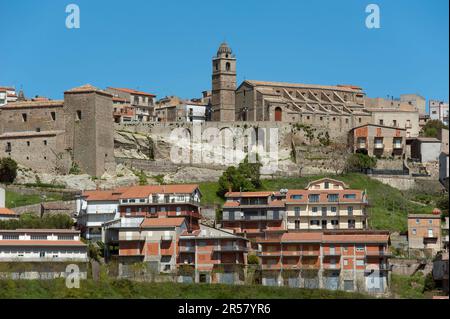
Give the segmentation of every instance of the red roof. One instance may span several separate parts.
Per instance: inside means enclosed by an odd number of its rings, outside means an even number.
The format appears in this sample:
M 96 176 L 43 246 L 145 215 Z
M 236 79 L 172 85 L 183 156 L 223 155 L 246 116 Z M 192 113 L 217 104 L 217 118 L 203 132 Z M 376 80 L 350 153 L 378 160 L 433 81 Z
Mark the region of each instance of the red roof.
M 321 242 L 322 240 L 322 233 L 320 232 L 290 232 L 292 233 L 287 232 L 289 233 L 284 233 L 281 238 L 282 243 L 283 242 Z
M 114 201 L 118 200 L 122 192 L 118 190 L 95 190 L 91 191 L 87 191 L 83 192 L 83 196 L 87 196 L 87 201 Z
M 109 89 L 120 91 L 131 94 L 138 95 L 142 95 L 146 96 L 155 97 L 156 95 L 149 93 L 144 92 L 132 89 L 124 88 L 115 88 L 109 87 Z
M 227 192 L 225 195 L 225 197 L 265 197 L 270 196 L 273 194 L 277 194 L 277 192 L 271 191 L 257 191 L 253 192 Z
M 12 210 L 8 208 L 0 208 L 0 215 L 9 215 L 14 216 L 18 215 L 17 213 Z
M 170 227 L 178 227 L 182 225 L 185 220 L 185 218 L 176 217 L 170 218 L 172 217 L 168 217 L 164 218 L 148 218 L 144 219 L 140 226 L 143 228 L 151 228 Z
M 193 192 L 198 188 L 198 184 L 180 184 L 176 185 L 156 185 L 134 186 L 125 189 L 120 197 L 121 198 L 146 198 L 150 196 L 150 194 L 189 194 Z

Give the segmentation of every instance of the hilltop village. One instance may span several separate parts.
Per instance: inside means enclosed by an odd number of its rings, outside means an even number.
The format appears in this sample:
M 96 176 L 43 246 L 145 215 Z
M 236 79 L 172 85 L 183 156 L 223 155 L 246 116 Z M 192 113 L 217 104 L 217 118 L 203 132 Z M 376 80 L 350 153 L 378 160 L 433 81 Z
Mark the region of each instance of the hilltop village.
M 99 88 L 89 84 L 67 89 L 62 101 L 41 96 L 27 97 L 24 91 L 7 86 L 0 86 L 0 159 L 15 163 L 15 175 L 0 190 L 0 274 L 17 279 L 50 279 L 65 276 L 68 261 L 81 265 L 81 278 L 91 277 L 89 264 L 114 265 L 118 278 L 135 278 L 137 264 L 140 272 L 154 277 L 163 276 L 179 283 L 247 284 L 352 291 L 391 297 L 392 276 L 415 276 L 419 272 L 430 276 L 437 290 L 448 295 L 448 206 L 442 205 L 442 197 L 448 197 L 448 102 L 429 99 L 407 92 L 398 98 L 367 97 L 362 87 L 346 84 L 326 85 L 246 80 L 237 85 L 237 58 L 227 43 L 221 43 L 212 61 L 211 89 L 194 98 L 168 96 L 157 99 L 155 94 L 130 88 Z M 194 133 L 197 126 L 203 132 L 215 130 L 220 141 L 226 135 L 234 137 L 231 144 L 219 144 L 211 154 L 203 150 L 205 161 L 199 164 L 190 160 L 200 145 L 205 143 L 206 133 L 198 141 Z M 268 172 L 254 164 L 245 162 L 254 152 L 266 151 L 275 135 L 276 168 Z M 72 222 L 66 227 L 26 227 L 23 216 L 31 215 L 41 220 L 61 215 L 68 216 Z M 237 141 L 245 141 L 244 153 L 238 161 L 230 163 L 222 160 L 237 147 Z M 174 148 L 181 150 L 186 161 L 178 164 L 172 161 Z M 184 133 L 183 143 L 172 138 L 174 130 Z M 244 180 L 238 183 L 232 165 Z M 31 267 L 17 271 L 25 263 Z

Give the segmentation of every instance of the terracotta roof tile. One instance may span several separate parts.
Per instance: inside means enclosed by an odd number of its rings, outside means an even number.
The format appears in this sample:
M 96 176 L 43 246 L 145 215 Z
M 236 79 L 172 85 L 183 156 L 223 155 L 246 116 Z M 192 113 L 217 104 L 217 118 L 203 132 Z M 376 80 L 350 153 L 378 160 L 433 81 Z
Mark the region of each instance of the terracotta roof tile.
M 155 97 L 156 95 L 149 93 L 132 89 L 124 88 L 118 88 L 108 87 L 108 89 L 110 89 L 120 91 L 127 93 L 133 94 L 136 95 L 141 95 L 146 96 Z
M 143 228 L 150 228 L 169 227 L 178 227 L 182 225 L 185 220 L 185 218 L 175 217 L 166 217 L 164 218 L 145 218 L 141 224 L 142 229 Z
M 181 194 L 192 193 L 198 188 L 198 184 L 180 184 L 176 185 L 156 185 L 134 186 L 125 189 L 120 197 L 121 199 L 132 198 L 145 198 L 153 194 Z

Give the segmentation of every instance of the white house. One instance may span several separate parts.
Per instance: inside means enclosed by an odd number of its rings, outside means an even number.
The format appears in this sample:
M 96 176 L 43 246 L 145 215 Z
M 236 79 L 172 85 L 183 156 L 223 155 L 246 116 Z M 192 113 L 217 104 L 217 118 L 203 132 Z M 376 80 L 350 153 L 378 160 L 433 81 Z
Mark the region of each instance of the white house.
M 84 235 L 86 239 L 93 240 L 102 240 L 102 227 L 104 223 L 110 222 L 120 217 L 119 211 L 118 209 L 120 192 L 116 192 L 113 190 L 106 191 L 102 190 L 97 190 L 95 191 L 87 191 L 77 198 L 76 202 L 77 208 L 77 225 Z

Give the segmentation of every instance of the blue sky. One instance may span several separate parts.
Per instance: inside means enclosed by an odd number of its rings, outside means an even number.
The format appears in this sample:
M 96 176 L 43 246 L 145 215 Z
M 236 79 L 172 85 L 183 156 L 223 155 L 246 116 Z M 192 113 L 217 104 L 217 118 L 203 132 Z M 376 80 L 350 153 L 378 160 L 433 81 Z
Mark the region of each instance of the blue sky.
M 221 42 L 227 40 L 237 57 L 238 82 L 249 79 L 331 85 L 344 83 L 362 86 L 370 97 L 398 96 L 403 93 L 418 93 L 427 98 L 448 100 L 449 74 L 449 2 L 445 0 L 391 0 L 387 1 L 361 0 L 290 0 L 203 1 L 199 0 L 175 1 L 171 0 L 151 1 L 34 0 L 0 1 L 0 85 L 22 86 L 27 96 L 42 95 L 54 98 L 62 98 L 64 90 L 87 83 L 103 88 L 107 86 L 128 87 L 152 92 L 161 97 L 168 95 L 195 97 L 211 87 L 211 59 Z M 65 8 L 68 3 L 78 4 L 81 12 L 81 29 L 67 29 Z M 367 29 L 365 8 L 370 3 L 377 3 L 381 11 L 381 29 Z

